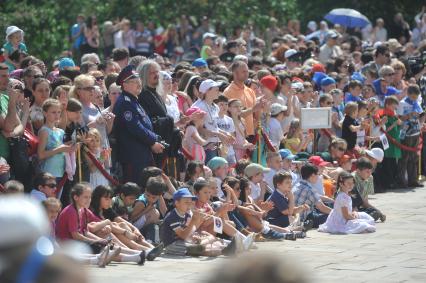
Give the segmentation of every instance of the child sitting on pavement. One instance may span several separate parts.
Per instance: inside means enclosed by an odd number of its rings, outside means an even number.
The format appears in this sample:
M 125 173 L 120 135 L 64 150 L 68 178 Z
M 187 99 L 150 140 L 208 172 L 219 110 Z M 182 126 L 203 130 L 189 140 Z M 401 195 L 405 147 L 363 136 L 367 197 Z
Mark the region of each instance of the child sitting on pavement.
M 161 240 L 164 244 L 166 254 L 196 256 L 214 256 L 235 254 L 236 250 L 236 246 L 235 239 L 231 242 L 224 240 L 220 240 L 206 232 L 196 233 L 195 231 L 211 216 L 201 213 L 197 210 L 191 211 L 197 198 L 191 194 L 188 188 L 181 188 L 174 193 L 173 198 L 175 208 L 168 213 L 165 218 L 160 232 Z
M 279 172 L 274 176 L 273 181 L 274 187 L 275 189 L 271 196 L 270 195 L 269 201 L 273 202 L 274 206 L 268 213 L 266 219 L 269 223 L 281 227 L 288 227 L 290 224 L 290 217 L 302 211 L 308 210 L 310 208 L 305 204 L 299 206 L 295 206 L 294 200 L 294 196 L 292 192 L 292 178 L 290 174 L 286 172 Z M 304 237 L 304 233 L 298 233 L 299 237 Z
M 314 191 L 313 184 L 317 183 L 318 177 L 318 168 L 311 164 L 307 163 L 302 166 L 301 171 L 301 179 L 294 189 L 295 206 L 308 205 L 310 209 L 303 211 L 300 216 L 300 220 L 304 222 L 304 226 L 309 227 L 317 227 L 326 221 L 327 217 L 331 210 L 328 206 L 325 205 L 320 196 Z
M 155 177 L 150 177 L 147 182 L 146 186 L 145 191 L 136 201 L 135 205 L 130 218 L 135 226 L 139 229 L 143 228 L 150 224 L 155 224 L 159 222 L 160 216 L 165 215 L 167 211 L 167 207 L 163 197 L 163 194 L 167 191 L 167 187 L 165 183 L 160 176 Z
M 296 235 L 291 230 L 287 228 L 283 228 L 275 225 L 269 224 L 269 222 L 263 220 L 267 215 L 268 211 L 270 211 L 273 207 L 273 203 L 269 201 L 264 202 L 262 208 L 255 204 L 253 200 L 250 195 L 251 194 L 250 181 L 244 177 L 240 179 L 240 195 L 238 204 L 237 208 L 239 213 L 243 216 L 249 227 L 252 232 L 261 233 L 262 238 L 269 240 L 296 240 Z
M 137 198 L 141 193 L 140 187 L 136 183 L 128 182 L 118 186 L 117 190 L 116 195 L 112 200 L 112 207 L 117 214 L 124 219 L 129 220 L 134 208 L 134 204 Z
M 376 208 L 369 203 L 368 196 L 374 193 L 374 180 L 372 174 L 373 170 L 373 166 L 371 162 L 365 157 L 360 157 L 356 163 L 357 167 L 356 171 L 351 174 L 354 176 L 355 184 L 354 189 L 352 190 L 350 195 L 352 199 L 352 205 L 355 210 L 365 212 L 374 218 L 375 221 L 379 219 L 383 222 L 386 220 L 386 216 L 382 213 Z
M 247 237 L 240 232 L 231 225 L 232 221 L 229 220 L 228 213 L 232 211 L 237 207 L 231 202 L 221 203 L 221 205 L 214 211 L 211 205 L 209 204 L 211 193 L 208 182 L 201 179 L 196 181 L 193 187 L 195 194 L 198 199 L 195 203 L 195 208 L 201 213 L 205 215 L 215 216 L 214 217 L 210 217 L 202 223 L 198 230 L 199 231 L 205 231 L 213 235 L 217 235 L 214 229 L 214 225 L 215 217 L 221 218 L 223 223 L 223 233 L 231 238 L 235 238 L 236 242 L 237 251 L 245 251 L 249 249 L 253 243 L 254 233 L 249 234 Z M 226 184 L 224 184 L 228 191 L 227 195 L 230 195 L 229 189 L 233 190 Z
M 320 225 L 318 231 L 321 232 L 326 232 L 334 234 L 349 234 L 371 232 L 375 232 L 376 228 L 374 224 L 374 220 L 371 216 L 364 212 L 360 212 L 352 211 L 352 202 L 350 194 L 354 187 L 354 178 L 350 173 L 345 171 L 340 174 L 337 182 L 339 191 L 335 203 L 334 207 L 324 224 Z

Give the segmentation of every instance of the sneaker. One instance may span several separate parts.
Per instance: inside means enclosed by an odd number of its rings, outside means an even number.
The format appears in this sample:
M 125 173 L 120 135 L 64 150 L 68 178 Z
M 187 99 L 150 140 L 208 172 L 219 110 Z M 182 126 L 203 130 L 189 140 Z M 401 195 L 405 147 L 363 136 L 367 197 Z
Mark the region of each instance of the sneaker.
M 419 187 L 423 187 L 423 185 L 418 182 L 414 182 L 409 184 L 408 183 L 408 187 L 413 187 L 414 188 Z
M 246 238 L 243 242 L 244 251 L 247 251 L 252 247 L 254 242 L 254 238 L 255 234 L 254 233 L 250 233 L 252 234 L 246 236 Z
M 381 222 L 385 222 L 386 220 L 386 215 L 382 214 L 380 216 L 380 220 Z
M 146 258 L 146 252 L 144 251 L 142 251 L 139 256 L 140 256 L 140 261 L 137 263 L 140 265 L 144 265 Z
M 164 248 L 164 244 L 163 243 L 159 243 L 156 247 L 151 250 L 147 255 L 147 259 L 148 261 L 152 261 L 161 254 Z
M 237 247 L 236 240 L 237 239 L 233 238 L 230 244 L 223 249 L 222 251 L 222 255 L 229 256 L 235 255 L 237 251 Z
M 295 233 L 293 232 L 289 232 L 291 233 L 287 233 L 283 234 L 285 235 L 285 240 L 289 240 L 296 241 L 297 238 Z
M 270 228 L 269 232 L 265 233 L 262 234 L 263 237 L 268 240 L 283 240 L 285 238 L 285 234 L 284 233 L 280 233 L 275 231 L 271 229 Z
M 107 265 L 106 261 L 108 257 L 109 251 L 109 247 L 107 244 L 102 250 L 99 256 L 98 265 L 98 267 L 103 268 Z
M 239 236 L 234 237 L 233 239 L 235 243 L 236 249 L 236 253 L 241 253 L 245 250 L 244 247 L 243 238 Z
M 121 252 L 121 247 L 118 247 L 118 248 L 114 250 L 110 253 L 109 254 L 107 258 L 106 257 L 105 265 L 107 265 L 113 261 L 115 257 L 117 257 Z
M 187 247 L 186 255 L 191 256 L 197 257 L 199 256 L 203 256 L 205 251 L 205 247 L 197 244 L 198 245 L 191 245 Z
M 377 221 L 380 217 L 380 213 L 377 211 L 373 211 L 374 212 L 371 212 L 370 216 L 375 220 L 373 221 Z
M 307 234 L 306 233 L 305 231 L 294 231 L 296 232 L 292 232 L 295 234 L 296 238 L 305 238 Z
M 313 228 L 313 224 L 314 224 L 312 220 L 309 219 L 309 220 L 304 221 L 302 227 L 303 227 L 303 231 L 305 231 L 305 232 L 312 229 Z

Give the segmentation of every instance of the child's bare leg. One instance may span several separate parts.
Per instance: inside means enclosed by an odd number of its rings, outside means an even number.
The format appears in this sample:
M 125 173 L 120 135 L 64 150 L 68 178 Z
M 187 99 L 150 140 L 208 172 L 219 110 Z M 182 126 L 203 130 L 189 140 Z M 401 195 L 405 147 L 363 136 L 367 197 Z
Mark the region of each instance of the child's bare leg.
M 131 240 L 124 235 L 122 234 L 118 234 L 120 235 L 116 235 L 119 240 L 126 246 L 131 249 L 143 251 L 141 250 L 146 250 L 149 248 L 147 247 L 142 245 L 135 242 L 136 241 Z
M 229 222 L 225 221 L 223 221 L 223 232 L 227 235 L 233 237 L 237 234 L 238 231 L 237 231 L 235 227 L 232 226 Z
M 252 231 L 257 233 L 262 231 L 263 229 L 263 225 L 261 220 L 256 216 L 248 214 L 246 211 L 241 211 L 241 212 L 243 216 L 246 220 L 248 224 L 248 225 Z
M 273 225 L 270 224 L 269 227 L 273 230 L 277 232 L 284 233 L 290 233 L 291 231 L 290 229 L 286 227 L 286 228 L 281 227 Z
M 146 214 L 145 213 L 146 221 L 144 225 L 144 226 L 155 223 L 158 223 L 160 219 L 160 214 L 158 210 L 157 209 L 153 209 Z

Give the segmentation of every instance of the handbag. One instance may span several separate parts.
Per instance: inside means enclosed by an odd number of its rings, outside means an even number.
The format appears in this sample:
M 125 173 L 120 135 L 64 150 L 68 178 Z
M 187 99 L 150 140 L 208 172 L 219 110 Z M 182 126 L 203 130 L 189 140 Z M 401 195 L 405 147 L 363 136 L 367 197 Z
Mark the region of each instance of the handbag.
M 37 136 L 36 136 L 30 131 L 26 129 L 24 131 L 24 135 L 23 135 L 28 144 L 28 150 L 27 148 L 28 156 L 32 156 L 36 154 L 37 152 L 38 145 L 39 141 Z

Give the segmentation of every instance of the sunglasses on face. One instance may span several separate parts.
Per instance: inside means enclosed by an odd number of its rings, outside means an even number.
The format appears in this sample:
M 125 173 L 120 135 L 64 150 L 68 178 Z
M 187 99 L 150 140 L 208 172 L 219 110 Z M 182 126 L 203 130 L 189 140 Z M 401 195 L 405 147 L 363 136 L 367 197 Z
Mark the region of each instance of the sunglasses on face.
M 384 76 L 392 76 L 396 73 L 387 73 L 389 74 L 385 74 Z
M 43 185 L 50 188 L 56 188 L 57 186 L 57 184 L 55 183 L 52 183 L 48 184 Z
M 102 81 L 106 78 L 103 76 L 99 76 L 101 77 L 95 77 L 95 80 L 98 81 Z
M 35 79 L 39 78 L 43 78 L 43 75 L 37 74 L 39 75 L 32 75 L 31 77 Z
M 328 101 L 327 100 L 326 105 L 332 105 L 334 103 L 332 101 Z
M 23 85 L 21 84 L 17 84 L 13 86 L 13 89 L 17 91 L 22 92 L 24 91 Z
M 87 91 L 94 91 L 95 89 L 95 87 L 93 86 L 89 86 L 87 87 L 83 87 L 79 88 L 79 89 Z

